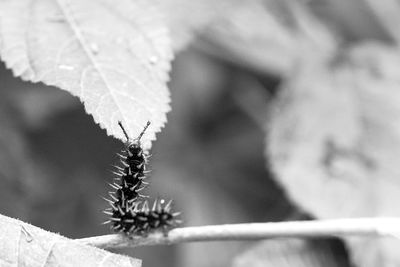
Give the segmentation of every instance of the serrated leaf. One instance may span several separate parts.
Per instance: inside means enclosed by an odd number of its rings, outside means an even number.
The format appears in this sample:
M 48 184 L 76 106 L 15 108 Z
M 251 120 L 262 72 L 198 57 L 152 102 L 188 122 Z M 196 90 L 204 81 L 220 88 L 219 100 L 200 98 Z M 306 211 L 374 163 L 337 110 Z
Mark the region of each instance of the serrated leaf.
M 55 266 L 119 266 L 140 267 L 142 261 L 125 256 L 115 254 L 96 248 L 79 244 L 79 243 L 56 234 L 48 232 L 39 228 L 15 219 L 0 215 L 0 266 L 44 266 L 48 267 Z
M 324 61 L 317 63 L 304 62 L 296 75 L 287 82 L 270 122 L 269 129 L 267 152 L 278 181 L 282 184 L 293 201 L 319 218 L 386 216 L 400 216 L 400 211 L 394 203 L 398 203 L 400 194 L 398 160 L 400 157 L 400 77 L 400 58 L 397 48 L 392 48 L 381 45 L 366 45 L 357 47 L 345 53 L 341 61 L 334 64 Z M 400 262 L 398 251 L 400 247 L 400 240 L 386 238 L 347 238 L 355 262 L 364 267 L 383 266 L 381 267 L 398 266 Z
M 116 121 L 121 120 L 131 136 L 135 138 L 142 130 L 147 121 L 151 121 L 151 125 L 143 138 L 144 145 L 149 146 L 166 121 L 166 114 L 169 110 L 169 93 L 166 85 L 172 57 L 168 33 L 161 16 L 149 1 L 139 0 L 134 1 L 126 0 L 117 1 L 105 0 L 47 0 L 41 1 L 20 0 L 16 1 L 0 1 L 0 56 L 7 66 L 12 69 L 15 75 L 32 82 L 41 82 L 61 88 L 80 98 L 89 114 L 93 115 L 95 121 L 111 135 L 124 140 L 124 137 Z

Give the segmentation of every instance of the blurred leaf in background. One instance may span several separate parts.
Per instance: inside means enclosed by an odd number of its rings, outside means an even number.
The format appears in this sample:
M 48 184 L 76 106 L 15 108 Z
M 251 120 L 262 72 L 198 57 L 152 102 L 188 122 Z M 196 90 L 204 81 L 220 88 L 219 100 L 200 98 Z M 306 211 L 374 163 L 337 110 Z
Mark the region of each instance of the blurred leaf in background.
M 237 267 L 253 266 L 254 267 L 291 267 L 295 266 L 300 267 L 318 267 L 322 266 L 327 267 L 350 267 L 344 247 L 336 240 L 296 240 L 289 239 L 285 240 L 273 240 L 258 242 L 260 243 L 238 256 L 236 258 L 232 266 Z M 339 250 L 341 253 L 337 253 Z

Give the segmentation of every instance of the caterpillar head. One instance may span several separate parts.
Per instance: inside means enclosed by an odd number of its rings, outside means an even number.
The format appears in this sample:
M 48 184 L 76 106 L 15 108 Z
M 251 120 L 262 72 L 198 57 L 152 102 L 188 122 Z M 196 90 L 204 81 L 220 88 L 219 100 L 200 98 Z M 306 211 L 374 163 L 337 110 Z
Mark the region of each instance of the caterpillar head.
M 128 151 L 129 155 L 136 155 L 141 156 L 141 154 L 143 151 L 143 150 L 139 141 L 135 142 L 129 142 L 127 146 Z
M 138 137 L 132 140 L 130 138 L 125 129 L 120 121 L 118 123 L 127 139 L 127 144 L 128 152 L 131 154 L 135 155 L 141 151 L 142 151 L 142 147 L 140 141 L 140 140 L 149 126 L 150 125 L 150 121 L 149 120 L 141 133 L 140 133 Z

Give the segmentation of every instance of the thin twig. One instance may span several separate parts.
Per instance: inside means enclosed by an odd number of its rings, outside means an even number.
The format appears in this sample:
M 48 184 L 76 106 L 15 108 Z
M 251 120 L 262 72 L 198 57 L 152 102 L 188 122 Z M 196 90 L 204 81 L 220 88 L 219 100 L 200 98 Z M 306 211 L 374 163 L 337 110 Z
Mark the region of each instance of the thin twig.
M 153 233 L 146 237 L 142 237 L 136 236 L 129 238 L 121 234 L 108 235 L 77 239 L 76 241 L 83 244 L 95 246 L 101 248 L 120 248 L 155 245 L 167 245 L 188 242 L 217 241 L 234 240 L 238 241 L 267 239 L 272 238 L 297 238 L 339 236 L 390 236 L 400 238 L 400 218 L 355 218 L 353 219 L 339 219 L 325 220 L 266 223 L 232 224 L 194 227 L 178 228 L 171 230 L 166 237 L 161 233 Z

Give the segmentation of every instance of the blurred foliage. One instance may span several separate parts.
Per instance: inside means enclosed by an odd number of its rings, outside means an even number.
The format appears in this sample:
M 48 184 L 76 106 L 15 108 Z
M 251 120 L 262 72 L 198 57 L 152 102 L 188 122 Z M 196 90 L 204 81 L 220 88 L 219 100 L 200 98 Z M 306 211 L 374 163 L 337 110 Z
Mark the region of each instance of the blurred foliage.
M 332 267 L 350 267 L 345 249 L 340 241 L 332 239 L 328 240 L 323 239 L 319 240 L 295 240 L 289 239 L 285 240 L 273 240 L 263 241 L 258 244 L 236 258 L 232 267 L 244 267 L 248 266 L 259 267 L 290 267 L 294 266 L 303 267 L 317 266 Z

